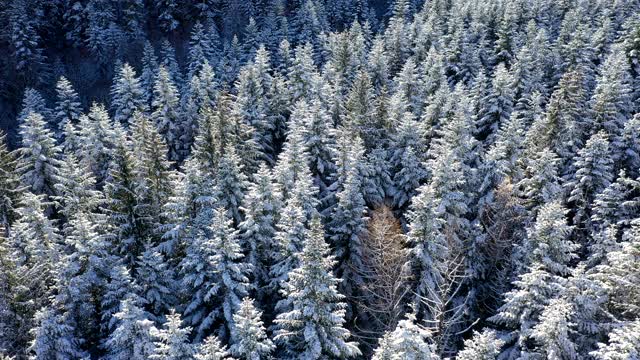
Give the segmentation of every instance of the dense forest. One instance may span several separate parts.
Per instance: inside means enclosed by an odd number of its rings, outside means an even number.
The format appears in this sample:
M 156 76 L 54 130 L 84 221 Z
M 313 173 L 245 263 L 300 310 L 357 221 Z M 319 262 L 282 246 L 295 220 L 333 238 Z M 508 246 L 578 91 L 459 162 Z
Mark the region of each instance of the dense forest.
M 640 360 L 640 1 L 636 0 L 121 0 L 5 0 L 0 3 L 0 151 L 0 359 L 208 360 L 319 359 L 429 360 L 446 359 L 475 360 Z

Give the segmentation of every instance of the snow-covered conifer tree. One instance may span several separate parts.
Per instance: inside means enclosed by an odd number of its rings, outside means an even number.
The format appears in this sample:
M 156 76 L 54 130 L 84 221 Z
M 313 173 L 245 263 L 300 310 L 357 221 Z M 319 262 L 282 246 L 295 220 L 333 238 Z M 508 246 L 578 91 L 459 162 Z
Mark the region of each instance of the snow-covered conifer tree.
M 180 100 L 178 91 L 173 81 L 167 68 L 162 65 L 158 72 L 154 86 L 152 105 L 153 112 L 151 116 L 159 132 L 163 137 L 169 148 L 169 159 L 174 161 L 184 157 L 186 149 L 183 148 L 183 139 L 182 137 L 184 130 L 181 125 L 181 120 L 179 104 Z
M 69 122 L 76 123 L 79 119 L 82 109 L 79 97 L 72 85 L 65 77 L 60 77 L 56 85 L 56 90 L 57 98 L 55 110 L 55 128 L 59 139 L 64 135 L 66 124 Z
M 338 293 L 337 288 L 339 281 L 332 274 L 332 269 L 335 263 L 334 257 L 329 254 L 330 249 L 324 239 L 324 232 L 319 218 L 315 217 L 312 221 L 310 233 L 301 255 L 301 262 L 299 267 L 290 273 L 283 292 L 291 306 L 288 311 L 278 314 L 275 323 L 278 329 L 274 338 L 276 342 L 282 344 L 287 355 L 294 357 L 303 357 L 309 359 L 319 359 L 329 356 L 348 358 L 360 355 L 360 351 L 356 343 L 348 341 L 351 334 L 344 326 L 345 306 L 342 295 Z
M 234 323 L 232 332 L 230 352 L 239 359 L 254 360 L 268 359 L 275 346 L 267 336 L 261 317 L 262 313 L 255 307 L 254 302 L 251 298 L 245 297 L 237 310 L 233 316 Z
M 140 81 L 136 76 L 135 70 L 126 62 L 120 69 L 114 80 L 111 90 L 112 101 L 111 106 L 114 112 L 114 120 L 123 124 L 128 125 L 133 121 L 133 115 L 136 111 L 141 112 L 146 112 L 148 107 L 144 94 L 144 90 Z
M 166 316 L 167 319 L 162 329 L 152 329 L 151 334 L 155 339 L 155 346 L 153 355 L 150 356 L 149 359 L 167 360 L 186 360 L 193 359 L 195 351 L 194 346 L 189 343 L 189 334 L 191 331 L 191 327 L 183 327 L 181 316 L 172 309 L 170 313 Z
M 54 195 L 55 191 L 54 184 L 57 183 L 61 165 L 60 155 L 61 149 L 56 143 L 52 133 L 46 126 L 45 120 L 42 115 L 32 111 L 24 120 L 20 127 L 20 134 L 22 138 L 22 146 L 19 151 L 20 155 L 18 170 L 21 176 L 21 180 L 24 185 L 29 187 L 30 191 L 36 194 Z
M 151 331 L 153 328 L 153 323 L 147 319 L 145 313 L 134 298 L 128 297 L 121 302 L 119 313 L 113 314 L 117 320 L 118 324 L 105 342 L 105 348 L 107 352 L 105 359 L 114 360 L 122 360 L 126 359 L 135 360 L 139 360 L 150 359 L 154 352 L 155 346 L 152 338 Z

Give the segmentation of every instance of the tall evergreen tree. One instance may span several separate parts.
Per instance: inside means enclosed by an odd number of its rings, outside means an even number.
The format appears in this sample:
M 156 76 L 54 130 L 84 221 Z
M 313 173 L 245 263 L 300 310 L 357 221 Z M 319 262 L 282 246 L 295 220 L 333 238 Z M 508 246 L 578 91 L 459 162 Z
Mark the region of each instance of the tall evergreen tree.
M 57 98 L 55 110 L 55 124 L 56 134 L 60 140 L 64 133 L 66 125 L 69 122 L 76 123 L 79 119 L 82 110 L 79 97 L 72 85 L 65 77 L 60 77 L 56 85 L 56 92 Z
M 114 80 L 111 90 L 112 102 L 111 107 L 114 111 L 114 120 L 121 123 L 128 125 L 133 121 L 133 114 L 136 112 L 146 112 L 148 105 L 145 99 L 143 87 L 136 75 L 135 70 L 126 62 L 120 69 Z
M 183 139 L 183 134 L 184 130 L 181 126 L 181 119 L 179 105 L 179 94 L 167 68 L 162 65 L 158 72 L 154 86 L 152 106 L 153 111 L 151 116 L 158 130 L 163 137 L 168 147 L 168 155 L 169 159 L 175 161 L 183 158 L 185 154 Z
M 289 310 L 278 315 L 275 321 L 277 329 L 274 340 L 284 346 L 286 355 L 295 358 L 302 357 L 310 359 L 318 359 L 328 356 L 350 358 L 361 354 L 355 342 L 349 342 L 350 332 L 344 328 L 345 305 L 342 301 L 343 297 L 336 288 L 339 281 L 332 275 L 331 270 L 335 263 L 333 256 L 329 255 L 329 248 L 324 239 L 324 232 L 319 218 L 315 217 L 312 221 L 310 233 L 301 255 L 301 263 L 299 267 L 291 272 L 283 292 L 291 306 Z
M 194 346 L 189 343 L 189 334 L 191 330 L 189 327 L 183 328 L 180 315 L 172 309 L 170 314 L 167 316 L 167 320 L 164 325 L 164 329 L 152 329 L 151 334 L 156 339 L 154 353 L 148 358 L 152 359 L 175 360 L 187 360 L 193 358 L 195 351 Z
M 269 358 L 270 354 L 276 347 L 267 336 L 263 323 L 261 319 L 262 314 L 254 305 L 252 298 L 245 297 L 237 310 L 233 316 L 234 322 L 234 327 L 232 330 L 232 343 L 230 350 L 233 355 L 241 359 L 254 360 Z
M 24 120 L 20 127 L 20 134 L 22 138 L 22 146 L 20 150 L 20 158 L 17 171 L 21 176 L 22 183 L 30 189 L 33 193 L 38 194 L 52 195 L 55 194 L 54 184 L 57 183 L 61 165 L 60 155 L 61 149 L 56 144 L 51 131 L 47 129 L 43 116 L 37 113 L 30 113 Z

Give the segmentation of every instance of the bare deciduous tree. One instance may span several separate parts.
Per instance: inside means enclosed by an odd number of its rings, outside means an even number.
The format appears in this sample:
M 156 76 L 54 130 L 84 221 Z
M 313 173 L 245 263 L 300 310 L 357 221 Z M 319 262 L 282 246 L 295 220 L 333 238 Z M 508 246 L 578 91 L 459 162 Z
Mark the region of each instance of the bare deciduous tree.
M 383 205 L 370 212 L 366 236 L 362 236 L 363 246 L 363 268 L 359 269 L 364 282 L 364 288 L 361 297 L 355 300 L 362 311 L 358 333 L 362 343 L 374 347 L 378 338 L 386 331 L 392 331 L 406 310 L 405 297 L 410 290 L 408 285 L 409 273 L 405 266 L 407 262 L 408 252 L 405 248 L 405 238 L 400 221 L 396 218 L 390 207 Z

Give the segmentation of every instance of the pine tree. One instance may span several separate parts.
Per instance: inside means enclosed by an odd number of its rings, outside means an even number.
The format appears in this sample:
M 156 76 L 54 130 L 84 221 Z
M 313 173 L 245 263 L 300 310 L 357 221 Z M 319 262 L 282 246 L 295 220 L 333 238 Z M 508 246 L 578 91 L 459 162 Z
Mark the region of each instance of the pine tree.
M 114 80 L 111 90 L 112 102 L 111 107 L 114 111 L 114 120 L 123 124 L 128 125 L 132 123 L 133 119 L 133 115 L 136 111 L 143 112 L 147 112 L 147 101 L 145 101 L 144 90 L 140 81 L 136 76 L 135 70 L 126 62 L 120 69 Z
M 329 253 L 329 248 L 324 239 L 324 232 L 319 218 L 315 217 L 312 221 L 310 233 L 301 255 L 301 263 L 299 267 L 291 272 L 283 292 L 291 306 L 290 310 L 278 314 L 275 323 L 278 329 L 275 334 L 274 340 L 283 345 L 288 355 L 295 358 L 318 359 L 328 356 L 348 358 L 361 355 L 356 343 L 347 341 L 351 334 L 343 327 L 346 304 L 342 302 L 343 296 L 338 293 L 336 287 L 339 281 L 332 275 L 331 270 L 335 263 L 334 259 Z
M 77 123 L 78 120 L 82 111 L 80 100 L 78 95 L 71 83 L 63 76 L 57 81 L 56 88 L 57 100 L 55 110 L 55 115 L 56 133 L 59 139 L 63 137 L 67 123 Z
M 151 331 L 153 328 L 153 323 L 147 319 L 144 312 L 132 297 L 128 297 L 120 303 L 120 311 L 113 316 L 118 320 L 118 324 L 105 343 L 105 348 L 107 351 L 105 358 L 111 360 L 125 360 L 123 359 L 138 360 L 149 359 L 153 354 L 155 346 L 151 336 Z
M 179 314 L 172 309 L 168 315 L 163 329 L 151 329 L 151 335 L 156 339 L 155 347 L 153 355 L 149 356 L 149 359 L 176 360 L 184 360 L 193 359 L 195 350 L 193 345 L 189 343 L 189 334 L 192 329 L 188 327 L 182 328 L 182 320 Z
M 179 96 L 178 91 L 166 67 L 161 66 L 158 72 L 156 80 L 154 85 L 152 107 L 153 111 L 151 116 L 159 132 L 163 137 L 169 149 L 168 158 L 173 161 L 184 158 L 185 152 L 183 140 L 183 134 L 184 130 L 181 126 L 181 122 L 179 104 Z
M 55 193 L 54 184 L 58 181 L 59 171 L 61 166 L 60 155 L 61 150 L 56 144 L 52 134 L 47 128 L 43 116 L 37 113 L 30 113 L 24 120 L 20 127 L 20 134 L 22 138 L 22 147 L 19 151 L 20 155 L 20 159 L 17 171 L 21 176 L 22 183 L 30 189 L 33 193 L 51 195 Z
M 254 301 L 246 296 L 233 316 L 234 324 L 232 331 L 232 335 L 230 351 L 233 355 L 241 359 L 253 360 L 257 360 L 269 358 L 270 354 L 276 347 L 267 336 L 263 323 L 261 319 L 262 314 L 254 305 Z

